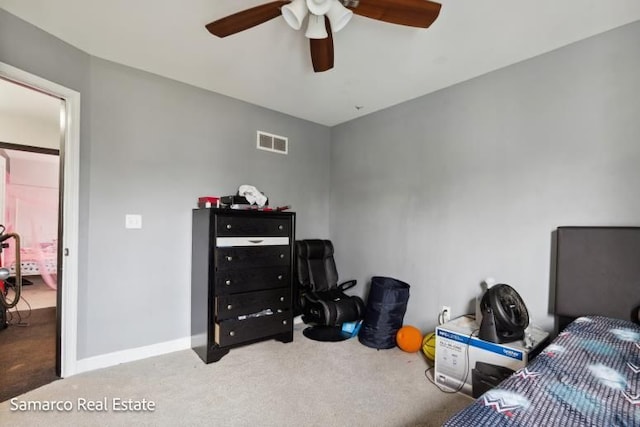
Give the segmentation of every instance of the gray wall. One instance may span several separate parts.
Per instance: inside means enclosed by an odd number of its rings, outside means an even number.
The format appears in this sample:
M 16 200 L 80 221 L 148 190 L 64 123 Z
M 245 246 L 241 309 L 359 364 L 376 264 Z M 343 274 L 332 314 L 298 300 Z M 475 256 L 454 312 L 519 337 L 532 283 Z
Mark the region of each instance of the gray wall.
M 331 236 L 336 246 L 338 267 L 343 279 L 356 278 L 367 284 L 372 275 L 386 275 L 407 281 L 413 286 L 405 322 L 426 329 L 434 328 L 441 305 L 451 305 L 454 317 L 470 311 L 469 302 L 481 291 L 480 282 L 488 276 L 513 285 L 525 299 L 535 323 L 550 329 L 553 319 L 548 316 L 551 233 L 559 225 L 640 225 L 640 142 L 640 77 L 640 22 L 630 25 L 342 125 L 332 128 Z
M 90 123 L 92 144 L 90 177 L 91 185 L 88 274 L 89 287 L 84 295 L 81 316 L 88 324 L 79 330 L 83 354 L 98 354 L 184 337 L 190 334 L 190 292 L 191 208 L 195 206 L 198 196 L 233 194 L 240 184 L 253 184 L 267 194 L 274 205 L 291 204 L 297 213 L 297 237 L 328 236 L 330 132 L 328 128 L 92 57 L 90 90 L 92 97 Z M 285 156 L 255 149 L 257 129 L 289 137 L 289 154 Z M 125 230 L 123 217 L 128 213 L 142 214 L 143 230 Z
M 327 237 L 329 233 L 330 129 L 325 127 L 173 81 L 89 56 L 5 12 L 0 9 L 0 61 L 79 91 L 82 97 L 81 162 L 81 205 L 78 357 L 82 358 L 187 337 L 190 333 L 190 291 L 191 211 L 199 196 L 232 194 L 241 183 L 255 185 L 269 196 L 272 204 L 291 204 L 298 215 L 297 237 Z M 288 156 L 256 150 L 256 129 L 287 136 L 290 142 Z M 126 213 L 142 214 L 143 230 L 124 230 L 124 217 Z

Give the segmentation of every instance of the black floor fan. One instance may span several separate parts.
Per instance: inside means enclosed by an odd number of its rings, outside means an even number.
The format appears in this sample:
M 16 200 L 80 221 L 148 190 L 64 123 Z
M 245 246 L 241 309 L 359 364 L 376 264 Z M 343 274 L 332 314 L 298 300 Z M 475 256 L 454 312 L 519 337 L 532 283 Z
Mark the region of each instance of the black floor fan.
M 529 317 L 527 309 L 521 297 L 511 286 L 504 284 L 497 284 L 488 289 L 483 296 L 481 300 L 480 307 L 482 314 L 482 319 L 479 334 L 479 339 L 496 343 L 505 343 L 523 339 L 525 334 L 525 330 L 529 324 Z

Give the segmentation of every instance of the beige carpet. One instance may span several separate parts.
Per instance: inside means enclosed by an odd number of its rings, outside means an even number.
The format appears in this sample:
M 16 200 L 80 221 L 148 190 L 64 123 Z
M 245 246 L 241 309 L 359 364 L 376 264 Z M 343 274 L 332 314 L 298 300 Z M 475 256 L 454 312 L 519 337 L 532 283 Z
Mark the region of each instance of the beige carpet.
M 438 426 L 453 413 L 473 401 L 462 394 L 447 394 L 440 391 L 425 378 L 424 372 L 428 365 L 421 353 L 406 354 L 397 348 L 377 351 L 364 346 L 354 339 L 338 343 L 322 343 L 309 340 L 301 334 L 302 325 L 297 325 L 293 343 L 284 344 L 272 340 L 234 349 L 219 362 L 206 365 L 190 350 L 178 352 L 83 374 L 60 380 L 18 397 L 14 404 L 25 405 L 46 400 L 62 400 L 73 406 L 70 411 L 13 411 L 11 401 L 0 403 L 0 424 L 23 426 L 111 425 L 115 426 L 146 425 L 277 426 Z M 156 408 L 153 412 L 115 412 L 112 398 L 153 401 Z M 109 406 L 105 412 L 89 412 L 78 409 L 78 399 L 101 401 L 106 398 Z

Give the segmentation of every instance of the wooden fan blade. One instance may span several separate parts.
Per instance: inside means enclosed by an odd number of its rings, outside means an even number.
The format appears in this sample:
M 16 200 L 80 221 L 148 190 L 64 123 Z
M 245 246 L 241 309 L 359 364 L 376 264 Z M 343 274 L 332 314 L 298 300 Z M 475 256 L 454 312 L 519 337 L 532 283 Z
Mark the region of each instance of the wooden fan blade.
M 289 1 L 275 1 L 248 9 L 215 21 L 206 25 L 207 30 L 212 34 L 222 38 L 234 34 L 261 24 L 277 17 L 281 15 L 281 7 L 289 3 Z
M 356 14 L 377 20 L 402 25 L 423 28 L 428 28 L 435 21 L 439 14 L 441 8 L 441 4 L 425 0 L 359 0 L 356 6 L 346 6 Z
M 324 39 L 310 39 L 310 44 L 311 56 L 314 72 L 323 72 L 333 68 L 334 66 L 334 47 L 331 28 L 328 17 L 325 17 L 325 25 L 328 35 L 328 37 Z

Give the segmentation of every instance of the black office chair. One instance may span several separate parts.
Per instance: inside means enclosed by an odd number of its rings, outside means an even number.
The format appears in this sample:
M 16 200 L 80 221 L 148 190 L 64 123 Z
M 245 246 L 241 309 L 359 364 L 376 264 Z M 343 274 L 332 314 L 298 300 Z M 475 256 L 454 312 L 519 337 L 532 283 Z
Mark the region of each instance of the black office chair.
M 361 297 L 345 295 L 344 291 L 356 285 L 356 280 L 351 280 L 338 285 L 338 275 L 333 255 L 334 251 L 331 241 L 325 240 L 312 239 L 308 240 L 295 241 L 296 255 L 296 266 L 299 294 L 298 301 L 303 323 L 312 325 L 304 330 L 303 334 L 308 338 L 319 341 L 340 341 L 352 337 L 351 333 L 341 331 L 343 323 L 357 321 L 363 318 L 365 307 Z

